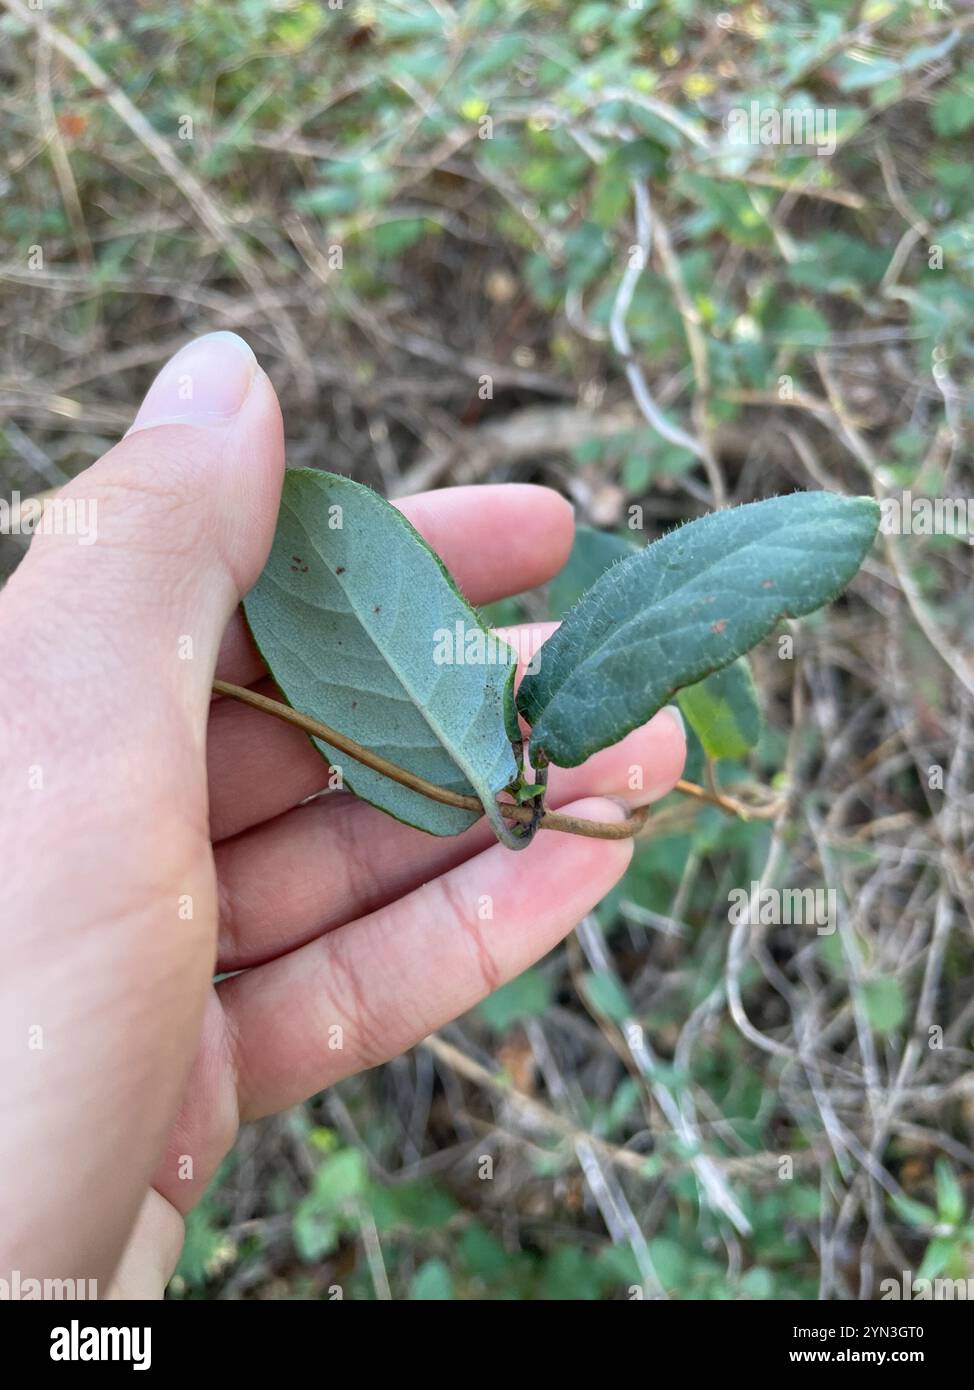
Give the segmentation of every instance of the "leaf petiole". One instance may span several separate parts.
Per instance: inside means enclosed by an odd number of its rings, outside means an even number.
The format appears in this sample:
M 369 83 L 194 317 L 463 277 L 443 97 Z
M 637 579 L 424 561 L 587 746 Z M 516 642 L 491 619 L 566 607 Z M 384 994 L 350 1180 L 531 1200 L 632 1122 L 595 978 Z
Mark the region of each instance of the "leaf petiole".
M 319 721 L 281 702 L 244 687 L 220 680 L 214 680 L 213 693 L 234 699 L 289 723 L 377 772 L 435 801 L 469 811 L 483 811 L 482 804 L 477 798 L 450 791 L 400 767 Z M 499 802 L 498 806 L 505 819 L 530 827 L 554 830 L 590 838 L 615 839 L 631 838 L 643 828 L 648 816 L 648 807 L 638 808 L 621 822 L 597 822 L 544 809 L 542 793 L 546 779 L 546 769 L 537 775 L 539 781 L 523 789 L 531 793 L 529 803 Z M 727 813 L 742 818 L 758 813 L 732 799 L 680 779 L 674 789 L 719 807 Z
M 450 791 L 396 765 L 321 722 L 297 711 L 287 705 L 244 687 L 217 680 L 213 684 L 214 693 L 240 701 L 297 727 L 313 737 L 318 738 L 357 761 L 408 788 L 443 804 L 475 812 L 483 812 L 483 805 L 477 798 Z M 639 808 L 624 820 L 616 823 L 598 822 L 545 810 L 539 822 L 535 806 L 499 801 L 498 806 L 505 819 L 524 825 L 576 834 L 590 838 L 625 839 L 635 835 L 645 824 L 649 808 Z

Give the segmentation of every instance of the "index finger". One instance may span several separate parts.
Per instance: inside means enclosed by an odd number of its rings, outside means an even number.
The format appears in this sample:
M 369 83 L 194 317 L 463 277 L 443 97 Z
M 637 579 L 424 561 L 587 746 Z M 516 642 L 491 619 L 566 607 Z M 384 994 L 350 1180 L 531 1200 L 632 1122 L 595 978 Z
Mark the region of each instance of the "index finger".
M 536 485 L 517 483 L 452 487 L 419 494 L 395 502 L 442 560 L 471 604 L 479 605 L 534 588 L 556 575 L 566 562 L 574 534 L 573 510 L 568 502 L 552 489 Z M 241 611 L 237 610 L 226 630 L 217 664 L 217 677 L 236 684 L 249 685 L 266 673 L 266 668 L 254 645 Z

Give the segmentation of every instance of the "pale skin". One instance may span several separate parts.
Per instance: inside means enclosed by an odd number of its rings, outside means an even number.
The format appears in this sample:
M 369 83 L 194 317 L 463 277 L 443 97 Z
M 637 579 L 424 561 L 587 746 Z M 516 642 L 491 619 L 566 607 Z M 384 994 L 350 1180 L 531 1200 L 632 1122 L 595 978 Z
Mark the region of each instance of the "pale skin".
M 500 847 L 482 822 L 455 839 L 431 838 L 341 793 L 300 804 L 327 785 L 328 768 L 304 734 L 250 708 L 210 696 L 213 677 L 274 692 L 246 631 L 238 603 L 263 568 L 273 533 L 284 461 L 281 415 L 271 383 L 239 339 L 217 334 L 190 345 L 160 373 L 126 438 L 70 484 L 65 495 L 97 502 L 97 540 L 86 546 L 70 535 L 36 535 L 0 601 L 0 842 L 5 846 L 0 991 L 0 1162 L 5 1198 L 0 1218 L 0 1277 L 94 1278 L 103 1293 L 160 1297 L 179 1257 L 185 1213 L 197 1202 L 244 1122 L 284 1109 L 354 1073 L 401 1053 L 543 956 L 613 887 L 628 865 L 633 845 L 543 831 L 522 853 Z M 572 508 L 540 486 L 505 485 L 449 489 L 410 498 L 402 509 L 442 557 L 471 601 L 480 604 L 542 584 L 562 567 L 572 541 Z M 679 719 L 667 711 L 575 770 L 552 769 L 547 804 L 593 819 L 612 820 L 667 793 L 681 774 L 686 749 Z M 244 972 L 213 986 L 215 972 Z

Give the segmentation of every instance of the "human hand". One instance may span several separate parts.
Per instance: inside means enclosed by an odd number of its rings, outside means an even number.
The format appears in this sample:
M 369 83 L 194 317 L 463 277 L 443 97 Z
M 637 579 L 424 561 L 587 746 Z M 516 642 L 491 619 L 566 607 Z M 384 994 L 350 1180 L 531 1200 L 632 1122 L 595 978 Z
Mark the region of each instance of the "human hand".
M 241 339 L 218 333 L 192 343 L 162 369 L 127 436 L 60 495 L 96 504 L 97 540 L 86 546 L 68 534 L 39 534 L 0 597 L 0 835 L 7 851 L 3 935 L 0 1169 L 5 1175 L 0 1274 L 92 1279 L 129 1296 L 160 1296 L 179 1255 L 183 1214 L 198 1200 L 243 1122 L 281 1109 L 408 1048 L 547 952 L 610 890 L 628 865 L 632 844 L 542 832 L 519 854 L 500 847 L 483 822 L 455 839 L 429 837 L 340 792 L 301 805 L 327 784 L 328 768 L 305 735 L 249 708 L 210 696 L 213 676 L 273 692 L 237 606 L 263 567 L 273 534 L 284 460 L 281 420 L 274 389 Z M 571 509 L 555 493 L 530 485 L 449 489 L 412 498 L 401 507 L 477 604 L 542 584 L 561 568 L 572 542 Z M 547 803 L 593 819 L 623 818 L 620 804 L 643 805 L 673 788 L 686 752 L 680 720 L 667 711 L 578 769 L 551 771 Z M 632 767 L 643 769 L 641 791 L 630 791 Z M 243 972 L 212 985 L 214 972 Z

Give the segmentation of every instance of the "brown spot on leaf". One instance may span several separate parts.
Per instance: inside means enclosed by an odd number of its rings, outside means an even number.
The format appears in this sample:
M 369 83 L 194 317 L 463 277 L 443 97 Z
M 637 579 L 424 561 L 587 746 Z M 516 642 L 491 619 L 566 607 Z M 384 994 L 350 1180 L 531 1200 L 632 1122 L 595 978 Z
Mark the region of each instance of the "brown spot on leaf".
M 711 631 L 717 634 L 721 634 L 725 631 L 727 624 L 726 620 L 719 620 L 711 625 Z
M 775 582 L 773 578 L 769 578 L 762 581 L 762 588 L 767 589 L 771 588 L 775 586 Z
M 335 572 L 337 576 L 345 572 L 346 567 L 342 566 L 337 566 Z

